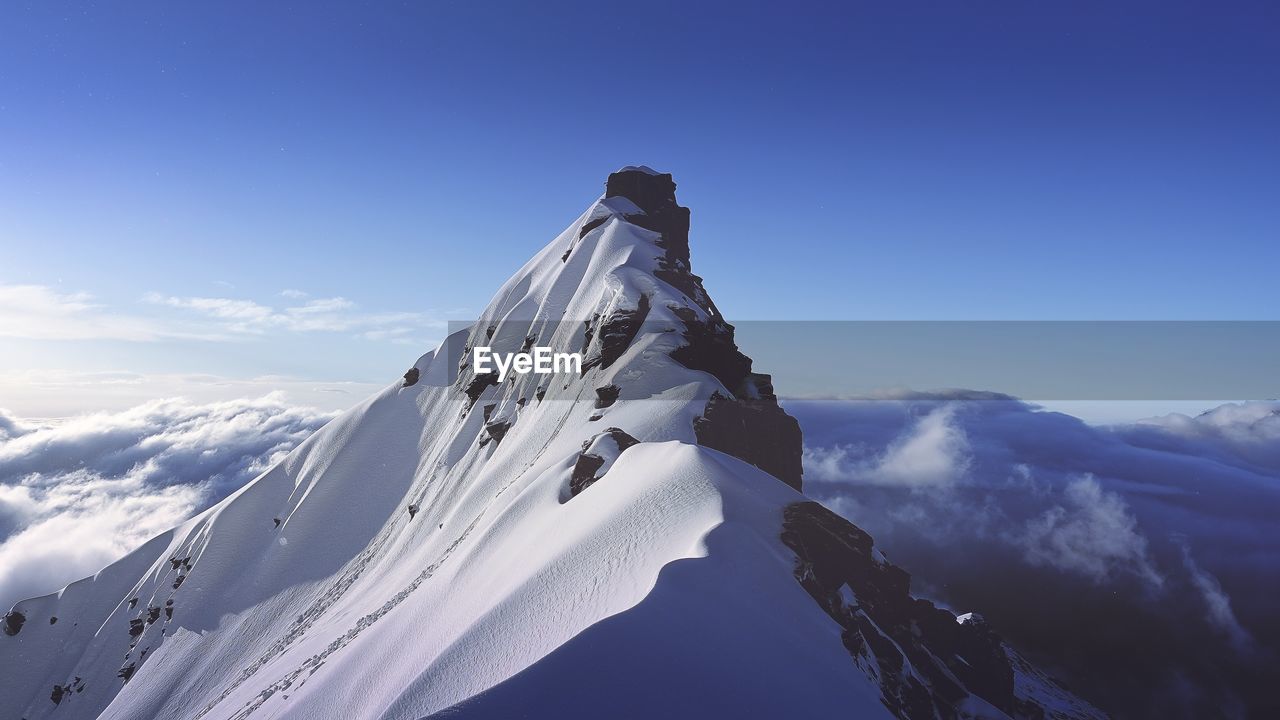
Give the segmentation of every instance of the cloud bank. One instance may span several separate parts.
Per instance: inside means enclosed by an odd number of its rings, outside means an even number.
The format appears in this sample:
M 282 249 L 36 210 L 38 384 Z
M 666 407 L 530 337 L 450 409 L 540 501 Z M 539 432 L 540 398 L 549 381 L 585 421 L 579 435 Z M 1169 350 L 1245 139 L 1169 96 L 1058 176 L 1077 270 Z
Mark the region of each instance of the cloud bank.
M 805 491 L 869 531 L 888 555 L 912 574 L 915 589 L 958 610 L 983 612 L 1014 643 L 1054 669 L 1085 696 L 1122 717 L 1255 717 L 1278 704 L 1271 679 L 1280 675 L 1280 616 L 1274 609 L 1280 583 L 1280 401 L 1230 404 L 1195 417 L 1172 415 L 1127 425 L 1099 427 L 998 394 L 958 392 L 937 395 L 905 394 L 861 401 L 790 401 L 785 404 L 805 430 Z
M 201 404 L 180 400 L 153 401 L 122 412 L 86 415 L 55 423 L 35 424 L 0 411 L 0 608 L 25 597 L 53 592 L 69 582 L 91 574 L 138 545 L 214 503 L 264 471 L 331 418 L 334 414 L 289 406 L 279 393 L 257 399 Z

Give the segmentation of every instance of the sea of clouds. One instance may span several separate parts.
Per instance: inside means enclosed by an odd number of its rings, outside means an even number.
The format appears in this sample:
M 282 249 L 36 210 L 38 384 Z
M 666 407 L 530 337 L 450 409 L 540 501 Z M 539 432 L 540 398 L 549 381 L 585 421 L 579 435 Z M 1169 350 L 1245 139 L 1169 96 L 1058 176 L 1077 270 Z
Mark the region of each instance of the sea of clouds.
M 785 402 L 805 430 L 805 491 L 869 531 L 891 559 L 912 573 L 914 591 L 958 612 L 980 611 L 1007 638 L 1091 700 L 1122 717 L 1250 717 L 1279 703 L 1273 680 L 1280 675 L 1280 617 L 1275 610 L 1280 580 L 1280 401 L 1228 404 L 1196 417 L 1174 415 L 1126 425 L 1097 426 L 999 394 L 955 392 L 940 394 L 901 394 L 874 400 Z M 47 593 L 95 572 L 139 544 L 213 504 L 264 471 L 334 416 L 291 404 L 280 394 L 255 399 L 208 403 L 161 399 L 124 411 L 47 421 L 23 419 L 0 410 L 0 610 L 22 598 Z
M 177 399 L 152 401 L 122 412 L 90 414 L 56 421 L 26 421 L 0 409 L 0 608 L 6 609 L 19 599 L 54 592 L 70 582 L 92 574 L 140 544 L 210 506 L 264 471 L 329 420 L 334 414 L 289 405 L 281 394 L 271 394 L 261 398 L 199 404 Z
M 1173 415 L 1126 425 L 1097 426 L 1008 397 L 987 393 L 955 392 L 929 395 L 908 393 L 874 400 L 786 402 L 805 430 L 805 491 L 870 532 L 890 558 L 912 573 L 914 590 L 959 612 L 980 611 L 1009 639 L 1101 706 L 1123 717 L 1259 717 L 1280 705 L 1274 679 L 1279 676 L 1280 619 L 1275 598 L 1280 597 L 1280 401 L 1229 404 L 1195 417 Z

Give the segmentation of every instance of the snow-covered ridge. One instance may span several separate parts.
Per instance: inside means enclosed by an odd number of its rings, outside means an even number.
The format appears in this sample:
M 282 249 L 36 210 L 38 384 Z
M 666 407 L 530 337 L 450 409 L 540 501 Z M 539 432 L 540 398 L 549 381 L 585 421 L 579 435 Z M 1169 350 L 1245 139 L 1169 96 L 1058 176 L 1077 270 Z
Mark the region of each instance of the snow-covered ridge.
M 689 263 L 689 211 L 676 203 L 672 176 L 635 166 L 610 175 L 604 195 L 503 285 L 477 322 L 419 358 L 403 378 L 327 425 L 278 464 L 223 502 L 59 593 L 17 603 L 0 636 L 0 718 L 379 718 L 552 716 L 565 717 L 1095 717 L 1089 706 L 1042 702 L 1046 679 L 1019 666 L 984 622 L 963 621 L 908 595 L 909 576 L 883 559 L 865 533 L 801 495 L 799 426 L 778 407 L 768 376 L 755 373 Z M 509 353 L 531 345 L 584 348 L 581 377 L 512 375 L 503 382 L 468 367 L 469 349 L 482 344 Z

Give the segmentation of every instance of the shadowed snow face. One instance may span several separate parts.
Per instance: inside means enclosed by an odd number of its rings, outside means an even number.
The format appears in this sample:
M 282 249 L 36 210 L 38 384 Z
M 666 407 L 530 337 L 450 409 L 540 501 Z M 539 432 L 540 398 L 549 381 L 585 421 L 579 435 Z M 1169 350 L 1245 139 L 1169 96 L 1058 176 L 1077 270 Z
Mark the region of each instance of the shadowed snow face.
M 309 409 L 290 407 L 279 394 L 257 399 L 198 405 L 179 400 L 159 400 L 119 413 L 89 415 L 43 424 L 20 420 L 0 410 L 0 608 L 26 597 L 56 591 L 68 582 L 93 573 L 147 539 L 162 532 L 229 494 L 269 467 L 333 416 Z
M 1280 587 L 1280 402 L 1260 402 L 1224 406 L 1197 417 L 1170 416 L 1125 426 L 1091 427 L 1071 416 L 1045 411 L 1014 399 L 963 394 L 868 401 L 787 402 L 786 409 L 800 420 L 805 433 L 805 491 L 869 531 L 890 558 L 912 573 L 917 589 L 962 611 L 981 611 L 1018 647 L 1061 667 L 1066 678 L 1088 698 L 1111 711 L 1178 717 L 1244 714 L 1268 702 L 1267 673 L 1275 673 L 1280 627 L 1273 604 Z

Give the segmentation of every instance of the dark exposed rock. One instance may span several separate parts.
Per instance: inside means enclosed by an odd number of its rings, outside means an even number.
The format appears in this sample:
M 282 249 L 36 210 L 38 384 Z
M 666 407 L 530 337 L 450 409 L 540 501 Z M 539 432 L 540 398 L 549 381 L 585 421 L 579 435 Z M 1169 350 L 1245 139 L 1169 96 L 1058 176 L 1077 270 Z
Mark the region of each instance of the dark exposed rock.
M 486 422 L 490 420 L 493 412 L 496 408 L 496 403 L 491 403 L 485 405 L 482 409 L 483 414 L 483 418 Z
M 49 624 L 52 625 L 56 624 L 58 620 L 57 616 L 51 616 L 49 620 Z
M 419 509 L 418 504 L 409 504 L 407 509 L 411 519 L 415 516 Z
M 164 606 L 164 613 L 166 617 L 166 621 L 172 620 L 173 614 L 174 609 L 172 605 L 172 600 Z
M 175 580 L 172 585 L 172 589 L 178 589 L 187 577 L 183 574 L 179 574 Z
M 576 496 L 597 480 L 596 472 L 604 465 L 604 458 L 597 455 L 583 453 L 579 455 L 572 472 L 570 483 L 570 496 Z
M 959 718 L 958 706 L 971 693 L 1007 713 L 1015 713 L 1012 666 L 999 637 L 980 621 L 958 622 L 953 615 L 909 594 L 910 575 L 874 554 L 871 536 L 814 501 L 797 502 L 785 508 L 781 541 L 796 553 L 795 575 L 799 583 L 842 629 L 842 642 L 855 660 L 872 655 L 879 672 L 883 703 L 899 718 Z M 1034 712 L 1019 712 L 1018 717 L 1034 717 Z
M 584 337 L 581 352 L 584 356 L 587 355 L 592 344 L 600 317 L 599 313 L 595 313 L 590 321 L 584 321 Z M 584 365 L 584 373 L 587 367 Z
M 50 697 L 51 701 L 56 705 L 60 704 L 65 694 L 69 692 L 70 688 L 65 688 L 60 685 L 54 685 Z
M 490 372 L 482 375 L 475 376 L 467 386 L 464 392 L 468 397 L 472 406 L 487 387 L 498 385 L 498 373 L 494 372 Z
M 486 434 L 496 443 L 500 443 L 503 438 L 511 426 L 511 422 L 502 421 L 497 422 L 492 422 L 485 425 Z
M 138 602 L 138 597 L 133 597 L 135 598 L 130 599 L 128 603 L 130 609 L 134 609 Z
M 135 663 L 131 662 L 120 668 L 117 673 L 117 677 L 121 678 L 126 685 L 135 673 L 136 667 Z
M 762 398 L 742 399 L 729 398 L 717 392 L 712 395 L 701 417 L 695 419 L 693 425 L 696 439 L 699 444 L 737 457 L 771 474 L 798 491 L 802 485 L 802 435 L 798 422 L 779 407 L 775 400 Z
M 278 529 L 281 525 L 282 521 L 282 519 L 278 517 L 274 517 L 273 519 L 274 527 Z
M 26 620 L 25 615 L 17 610 L 12 610 L 5 614 L 3 620 L 4 620 L 3 629 L 5 634 L 9 636 L 16 636 L 21 630 Z
M 540 385 L 535 392 L 535 396 L 536 400 L 540 402 L 544 399 L 546 392 L 546 388 Z
M 145 629 L 146 623 L 142 618 L 130 619 L 130 624 L 129 633 L 131 637 L 136 637 L 142 634 Z
M 603 409 L 609 407 L 615 403 L 618 398 L 620 391 L 618 386 L 610 384 L 596 389 L 596 400 L 594 406 L 597 409 Z
M 748 397 L 755 394 L 754 388 L 746 385 L 751 374 L 752 360 L 739 351 L 733 338 L 733 326 L 715 317 L 700 321 L 694 309 L 683 307 L 670 308 L 684 323 L 685 344 L 671 352 L 671 357 L 689 369 L 705 372 L 713 376 L 731 393 L 738 397 Z
M 612 174 L 606 184 L 606 197 L 623 196 L 635 203 L 644 213 L 627 215 L 625 220 L 661 234 L 657 243 L 664 250 L 654 274 L 685 295 L 701 312 L 692 307 L 672 306 L 671 310 L 683 322 L 685 343 L 670 354 L 673 359 L 691 369 L 707 372 L 719 381 L 728 395 L 717 393 L 693 427 L 699 443 L 732 454 L 772 474 L 796 489 L 801 489 L 801 439 L 798 423 L 779 407 L 768 376 L 751 372 L 751 360 L 739 351 L 733 339 L 733 327 L 725 321 L 703 288 L 701 279 L 691 272 L 688 243 L 689 211 L 675 203 L 675 185 L 670 176 L 631 169 Z M 627 334 L 636 318 L 625 316 L 618 319 L 616 348 L 619 356 L 635 337 Z M 589 323 L 588 334 L 605 332 L 598 318 Z M 584 356 L 584 372 L 590 361 Z
M 412 367 L 403 376 L 404 380 L 403 387 L 410 387 L 414 385 L 419 381 L 420 375 L 420 370 L 416 367 Z
M 154 623 L 159 618 L 161 611 L 161 607 L 148 607 L 146 622 L 148 624 Z
M 578 237 L 580 239 L 584 237 L 593 230 L 603 225 L 610 219 L 609 214 L 589 221 L 582 226 Z
M 570 481 L 570 497 L 574 497 L 601 478 L 596 474 L 604 464 L 606 460 L 600 455 L 587 452 L 591 447 L 603 435 L 610 437 L 616 445 L 619 454 L 628 448 L 638 444 L 638 440 L 621 429 L 611 426 L 602 433 L 583 443 L 582 449 L 573 469 Z
M 689 210 L 678 205 L 675 198 L 675 185 L 669 174 L 652 174 L 636 170 L 628 170 L 612 174 L 606 184 L 606 197 L 623 196 L 635 203 L 644 212 L 625 216 L 628 222 L 660 234 L 656 244 L 664 250 L 654 275 L 686 295 L 706 311 L 719 318 L 719 313 L 703 288 L 702 279 L 690 272 L 689 235 Z
M 627 221 L 662 234 L 661 243 L 666 250 L 667 257 L 673 263 L 682 261 L 687 268 L 689 260 L 688 235 L 690 214 L 688 209 L 677 205 L 675 197 L 676 184 L 670 174 L 653 174 L 640 170 L 624 170 L 610 174 L 606 184 L 605 198 L 619 196 L 627 198 L 643 211 L 644 215 L 628 215 Z
M 598 314 L 588 326 L 585 335 L 582 366 L 582 375 L 595 367 L 609 368 L 629 347 L 641 328 L 651 309 L 648 295 L 642 294 L 635 309 L 617 309 L 601 322 Z M 598 334 L 599 340 L 597 346 L 589 348 L 592 340 Z

